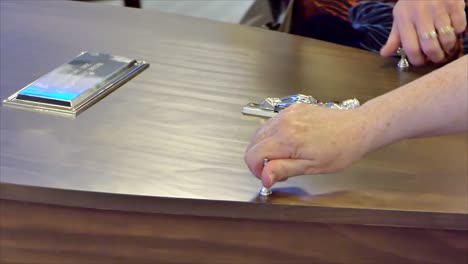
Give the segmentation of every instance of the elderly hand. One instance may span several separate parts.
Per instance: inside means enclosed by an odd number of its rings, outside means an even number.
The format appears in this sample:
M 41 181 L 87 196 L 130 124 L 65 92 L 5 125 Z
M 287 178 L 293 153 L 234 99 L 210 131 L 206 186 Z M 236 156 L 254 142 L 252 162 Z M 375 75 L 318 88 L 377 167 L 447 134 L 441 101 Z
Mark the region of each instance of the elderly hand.
M 289 107 L 281 112 L 258 129 L 245 153 L 245 160 L 249 168 L 256 177 L 260 178 L 265 187 L 271 187 L 275 182 L 283 181 L 292 176 L 329 173 L 341 170 L 348 166 L 354 161 L 360 159 L 369 149 L 372 137 L 368 133 L 366 126 L 366 120 L 359 109 L 343 110 L 324 108 L 306 104 L 297 104 Z M 269 159 L 267 165 L 263 167 L 263 159 Z
M 467 24 L 465 10 L 465 4 L 464 0 L 399 0 L 396 4 L 393 11 L 394 21 L 390 35 L 386 44 L 381 50 L 381 56 L 390 56 L 396 52 L 398 47 L 402 46 L 410 61 L 414 65 L 421 65 L 425 64 L 427 60 L 437 63 L 443 62 L 446 57 L 446 54 L 451 55 L 453 49 L 457 38 L 456 34 L 462 33 L 465 29 Z

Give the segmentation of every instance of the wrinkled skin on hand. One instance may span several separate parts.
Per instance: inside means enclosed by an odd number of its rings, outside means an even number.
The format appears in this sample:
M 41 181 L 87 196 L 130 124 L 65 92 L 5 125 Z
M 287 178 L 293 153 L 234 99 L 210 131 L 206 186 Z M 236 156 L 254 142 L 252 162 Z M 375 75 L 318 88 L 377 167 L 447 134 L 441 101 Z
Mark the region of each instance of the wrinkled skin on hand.
M 393 12 L 394 20 L 391 33 L 386 44 L 381 50 L 381 55 L 386 56 L 390 56 L 395 53 L 398 47 L 402 46 L 411 64 L 416 65 L 422 65 L 429 61 L 436 63 L 441 63 L 451 56 L 453 52 L 457 38 L 456 34 L 464 32 L 467 24 L 465 10 L 465 4 L 464 0 L 399 0 L 395 5 Z M 435 30 L 438 34 L 438 38 L 432 39 L 425 39 L 424 34 Z M 443 34 L 440 30 L 448 26 L 454 27 L 455 32 Z
M 289 107 L 272 118 L 257 130 L 245 153 L 245 160 L 252 173 L 261 180 L 265 187 L 271 187 L 275 182 L 283 181 L 292 176 L 332 173 L 346 168 L 354 161 L 359 159 L 370 150 L 371 137 L 366 126 L 366 120 L 359 109 L 343 110 L 324 108 L 306 104 L 297 104 Z M 269 159 L 267 165 L 263 167 L 263 159 Z

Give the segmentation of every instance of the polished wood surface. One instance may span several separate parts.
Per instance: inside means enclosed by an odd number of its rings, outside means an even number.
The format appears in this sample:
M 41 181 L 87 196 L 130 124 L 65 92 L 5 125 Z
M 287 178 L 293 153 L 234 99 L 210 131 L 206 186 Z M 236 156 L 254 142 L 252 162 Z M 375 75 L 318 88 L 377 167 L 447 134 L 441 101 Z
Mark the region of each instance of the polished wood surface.
M 141 10 L 65 1 L 0 1 L 0 18 L 0 94 L 3 99 L 84 50 L 99 51 L 145 60 L 151 64 L 150 68 L 74 119 L 1 107 L 0 118 L 1 131 L 0 198 L 59 205 L 139 212 L 271 220 L 282 220 L 398 226 L 467 230 L 467 135 L 405 141 L 375 152 L 341 173 L 295 178 L 275 186 L 275 195 L 264 201 L 257 198 L 260 182 L 252 176 L 243 161 L 244 150 L 259 123 L 259 118 L 241 115 L 240 110 L 247 102 L 299 93 L 310 94 L 322 100 L 340 100 L 355 97 L 364 102 L 421 76 L 430 69 L 417 69 L 404 73 L 396 71 L 396 60 L 382 58 L 375 54 L 309 39 L 247 27 Z
M 0 246 L 3 250 L 0 259 L 0 263 L 64 263 L 203 263 L 232 264 L 251 263 L 325 264 L 329 263 L 390 264 L 430 264 L 434 263 L 465 264 L 468 260 L 468 232 L 423 229 L 324 224 L 312 224 L 284 221 L 259 221 L 187 216 L 178 216 L 158 214 L 145 214 L 87 209 L 80 209 L 0 200 L 0 210 L 17 212 L 13 214 L 0 214 Z

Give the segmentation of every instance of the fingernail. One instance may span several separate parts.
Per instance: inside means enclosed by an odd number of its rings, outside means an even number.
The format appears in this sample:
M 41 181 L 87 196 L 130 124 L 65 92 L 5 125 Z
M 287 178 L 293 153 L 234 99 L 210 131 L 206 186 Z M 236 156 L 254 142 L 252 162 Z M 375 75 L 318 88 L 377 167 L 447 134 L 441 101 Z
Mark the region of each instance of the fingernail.
M 271 174 L 270 175 L 266 174 L 262 179 L 263 186 L 270 188 L 273 185 L 274 181 L 273 183 L 273 178 Z

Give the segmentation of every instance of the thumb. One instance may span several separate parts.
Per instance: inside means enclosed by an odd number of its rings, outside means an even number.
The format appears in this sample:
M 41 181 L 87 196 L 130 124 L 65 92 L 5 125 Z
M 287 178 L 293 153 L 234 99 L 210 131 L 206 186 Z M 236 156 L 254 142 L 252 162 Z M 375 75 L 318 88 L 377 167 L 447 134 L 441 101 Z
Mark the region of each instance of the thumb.
M 394 22 L 390 34 L 386 43 L 382 48 L 380 51 L 380 55 L 383 56 L 388 57 L 393 55 L 397 51 L 401 44 L 400 34 L 395 20 Z
M 264 168 L 261 177 L 262 183 L 265 187 L 269 188 L 277 182 L 286 180 L 290 177 L 308 174 L 315 174 L 314 167 L 314 160 L 292 159 L 277 159 L 275 160 L 270 160 Z

